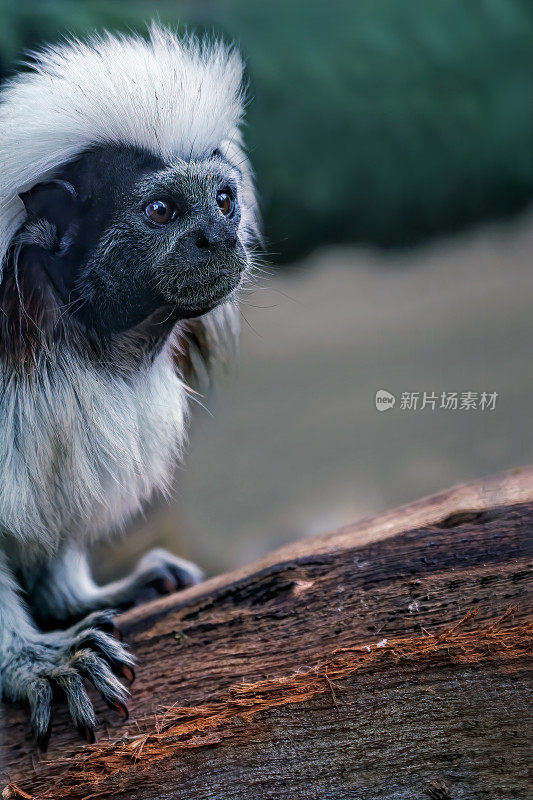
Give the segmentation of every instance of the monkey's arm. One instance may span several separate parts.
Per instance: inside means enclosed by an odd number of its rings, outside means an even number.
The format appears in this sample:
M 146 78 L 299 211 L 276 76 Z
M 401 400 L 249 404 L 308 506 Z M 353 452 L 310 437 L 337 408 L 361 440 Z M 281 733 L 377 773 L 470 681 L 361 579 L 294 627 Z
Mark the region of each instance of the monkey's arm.
M 122 645 L 113 637 L 98 629 L 102 621 L 99 614 L 93 614 L 82 622 L 66 630 L 43 633 L 34 624 L 20 595 L 19 588 L 6 556 L 0 550 L 0 671 L 3 696 L 9 700 L 26 702 L 30 709 L 32 728 L 41 748 L 46 749 L 50 731 L 53 689 L 59 689 L 66 697 L 73 721 L 89 741 L 94 741 L 95 713 L 83 684 L 83 678 L 88 678 L 109 705 L 127 717 L 125 703 L 129 694 L 112 672 L 131 677 L 133 660 Z
M 99 609 L 124 609 L 134 604 L 149 588 L 161 594 L 168 593 L 200 582 L 204 575 L 196 565 L 159 548 L 151 550 L 141 558 L 131 573 L 122 579 L 100 586 L 94 581 L 86 554 L 81 549 L 69 548 L 48 564 L 44 570 L 40 564 L 38 571 L 25 573 L 25 580 L 31 600 L 33 612 L 37 619 L 49 626 L 51 621 L 56 622 L 79 618 Z

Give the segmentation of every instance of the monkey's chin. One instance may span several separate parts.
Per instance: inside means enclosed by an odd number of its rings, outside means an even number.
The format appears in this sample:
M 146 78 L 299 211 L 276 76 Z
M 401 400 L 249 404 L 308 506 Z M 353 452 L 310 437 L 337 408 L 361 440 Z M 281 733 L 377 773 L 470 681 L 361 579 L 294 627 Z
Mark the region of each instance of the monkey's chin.
M 186 292 L 185 294 L 182 292 L 171 300 L 180 319 L 190 319 L 198 317 L 208 313 L 218 306 L 231 298 L 234 294 L 240 282 L 239 280 L 230 282 L 224 281 L 208 287 L 208 291 L 203 287 L 199 286 L 197 291 Z

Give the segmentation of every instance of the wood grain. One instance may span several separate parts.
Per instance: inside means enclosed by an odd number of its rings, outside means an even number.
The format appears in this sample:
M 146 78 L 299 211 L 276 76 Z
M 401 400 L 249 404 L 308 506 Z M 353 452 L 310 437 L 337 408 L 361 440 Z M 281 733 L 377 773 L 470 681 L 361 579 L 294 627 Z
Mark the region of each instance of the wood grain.
M 533 528 L 533 469 L 522 469 L 491 479 L 459 487 L 350 527 L 289 546 L 244 569 L 130 611 L 121 618 L 121 626 L 139 662 L 127 726 L 120 725 L 102 705 L 96 704 L 103 724 L 97 746 L 79 745 L 62 710 L 57 716 L 51 748 L 45 759 L 39 759 L 30 739 L 25 714 L 8 706 L 3 712 L 1 752 L 6 797 L 16 797 L 17 787 L 31 797 L 184 798 L 256 798 L 396 800 L 479 798 L 524 800 L 532 795 L 528 763 L 528 694 L 531 686 L 528 651 L 531 622 L 530 565 Z

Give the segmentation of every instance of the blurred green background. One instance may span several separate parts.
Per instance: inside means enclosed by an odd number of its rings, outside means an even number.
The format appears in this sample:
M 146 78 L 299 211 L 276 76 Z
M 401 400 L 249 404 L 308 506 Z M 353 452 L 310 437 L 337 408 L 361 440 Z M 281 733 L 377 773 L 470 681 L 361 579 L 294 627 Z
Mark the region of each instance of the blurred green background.
M 163 23 L 217 31 L 238 42 L 248 61 L 252 99 L 247 136 L 260 187 L 270 259 L 284 263 L 301 258 L 320 244 L 354 242 L 390 247 L 420 243 L 430 236 L 463 229 L 477 221 L 508 215 L 524 206 L 533 194 L 533 7 L 531 0 L 274 0 L 267 3 L 250 0 L 166 0 L 156 3 L 145 0 L 38 0 L 0 0 L 0 73 L 7 76 L 25 49 L 56 39 L 66 31 L 79 35 L 98 29 L 145 31 L 147 21 L 157 16 Z

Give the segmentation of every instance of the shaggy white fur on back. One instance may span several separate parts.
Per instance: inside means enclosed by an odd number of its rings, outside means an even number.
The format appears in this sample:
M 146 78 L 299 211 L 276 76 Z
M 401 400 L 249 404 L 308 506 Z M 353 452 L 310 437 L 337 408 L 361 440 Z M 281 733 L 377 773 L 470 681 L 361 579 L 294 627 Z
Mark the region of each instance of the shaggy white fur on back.
M 73 41 L 49 48 L 34 58 L 31 71 L 17 75 L 0 93 L 0 273 L 10 241 L 24 218 L 24 207 L 18 196 L 91 145 L 114 143 L 140 146 L 166 159 L 174 157 L 189 158 L 205 156 L 213 149 L 239 139 L 238 126 L 243 115 L 242 63 L 238 53 L 220 42 L 200 42 L 193 37 L 179 38 L 170 31 L 153 26 L 148 41 L 138 36 L 104 36 L 85 42 Z

